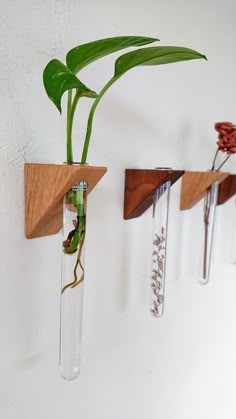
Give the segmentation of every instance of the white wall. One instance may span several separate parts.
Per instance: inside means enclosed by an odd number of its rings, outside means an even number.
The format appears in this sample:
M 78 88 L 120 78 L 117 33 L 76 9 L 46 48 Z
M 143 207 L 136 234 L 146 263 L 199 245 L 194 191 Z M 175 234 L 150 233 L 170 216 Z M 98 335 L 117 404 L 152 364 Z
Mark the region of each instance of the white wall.
M 234 199 L 218 210 L 216 235 L 211 280 L 208 286 L 200 286 L 197 282 L 200 267 L 202 202 L 191 211 L 179 213 L 180 181 L 172 188 L 171 202 L 165 316 L 158 320 L 150 317 L 148 309 L 151 221 L 151 210 L 139 219 L 128 221 L 122 220 L 124 169 L 169 166 L 181 169 L 208 170 L 215 150 L 216 133 L 213 128 L 215 122 L 225 120 L 236 121 L 235 108 L 235 22 L 236 4 L 234 0 L 168 0 L 77 1 L 73 0 L 1 0 L 0 87 L 0 261 L 0 419 L 210 419 L 235 419 L 236 347 L 235 265 L 230 263 L 236 256 L 232 251 L 235 212 Z M 80 43 L 109 36 L 133 34 L 160 37 L 162 45 L 178 45 L 190 47 L 206 54 L 209 60 L 175 64 L 158 68 L 139 68 L 128 74 L 113 87 L 104 99 L 96 115 L 89 159 L 90 164 L 107 165 L 109 172 L 89 198 L 82 372 L 79 380 L 67 383 L 58 374 L 58 349 L 61 235 L 32 240 L 24 239 L 23 162 L 64 162 L 65 122 L 45 95 L 41 79 L 42 69 L 53 56 L 63 60 L 68 49 Z M 113 58 L 107 58 L 83 72 L 83 81 L 97 91 L 113 72 Z M 83 120 L 76 127 L 76 137 L 82 139 L 84 132 Z M 232 157 L 226 168 L 235 172 L 236 157 Z M 82 119 L 86 114 L 89 104 L 85 101 L 81 108 Z M 76 145 L 81 151 L 81 141 Z

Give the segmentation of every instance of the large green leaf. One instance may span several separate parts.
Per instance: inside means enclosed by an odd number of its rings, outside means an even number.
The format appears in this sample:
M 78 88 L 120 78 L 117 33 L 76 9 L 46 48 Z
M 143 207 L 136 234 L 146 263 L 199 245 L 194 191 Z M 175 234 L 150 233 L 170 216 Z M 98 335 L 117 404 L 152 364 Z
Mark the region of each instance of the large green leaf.
M 43 74 L 43 78 L 44 86 L 48 96 L 56 106 L 61 113 L 61 99 L 63 94 L 68 90 L 75 88 L 79 90 L 80 96 L 84 96 L 94 98 L 98 95 L 96 93 L 85 86 L 63 63 L 56 59 L 52 59 L 47 65 L 44 70 Z
M 207 59 L 206 56 L 201 54 L 196 51 L 186 48 L 182 47 L 168 46 L 163 46 L 159 47 L 152 47 L 144 48 L 127 53 L 121 56 L 116 60 L 114 78 L 119 77 L 129 70 L 137 66 L 142 65 L 158 65 L 172 63 L 182 61 L 197 59 Z
M 81 45 L 76 47 L 69 51 L 66 57 L 66 61 L 67 65 L 72 72 L 76 73 L 89 64 L 107 55 L 115 52 L 125 48 L 136 46 L 142 46 L 159 40 L 155 38 L 146 37 L 130 36 L 122 36 L 120 37 L 115 37 L 103 39 Z

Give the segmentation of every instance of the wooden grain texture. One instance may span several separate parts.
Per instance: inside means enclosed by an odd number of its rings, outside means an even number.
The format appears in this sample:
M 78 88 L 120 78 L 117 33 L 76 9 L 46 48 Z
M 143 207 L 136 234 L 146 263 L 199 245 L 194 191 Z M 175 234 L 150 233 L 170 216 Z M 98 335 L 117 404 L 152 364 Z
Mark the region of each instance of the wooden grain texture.
M 217 205 L 220 205 L 224 203 L 236 194 L 236 175 L 230 175 L 224 180 L 223 180 L 219 187 L 219 189 L 218 200 Z
M 137 217 L 141 215 L 152 205 L 153 201 L 153 195 L 157 188 L 158 188 L 167 181 L 171 181 L 171 184 L 175 183 L 179 178 L 183 175 L 184 171 L 166 169 L 168 170 L 163 170 L 133 169 L 126 169 L 125 176 L 124 208 L 124 219 L 129 219 Z
M 216 181 L 221 182 L 229 176 L 229 173 L 221 172 L 193 172 L 187 171 L 182 178 L 181 196 L 180 209 L 182 210 L 189 209 L 195 205 L 204 195 L 209 187 Z
M 68 165 L 44 164 L 37 164 L 25 163 L 25 234 L 27 238 L 32 238 L 50 235 L 58 232 L 62 226 L 62 215 L 63 211 L 62 206 L 63 198 L 73 185 L 81 181 L 86 181 L 88 184 L 88 193 L 90 193 L 95 186 L 107 171 L 107 167 L 100 167 Z

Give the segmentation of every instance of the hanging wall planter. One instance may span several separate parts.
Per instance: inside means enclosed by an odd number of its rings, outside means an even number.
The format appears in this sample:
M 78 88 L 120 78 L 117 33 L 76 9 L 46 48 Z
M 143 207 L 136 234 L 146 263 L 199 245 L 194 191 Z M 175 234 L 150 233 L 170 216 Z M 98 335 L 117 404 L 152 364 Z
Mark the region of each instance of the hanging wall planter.
M 211 171 L 207 172 L 191 172 L 187 171 L 184 175 L 182 179 L 181 199 L 180 208 L 182 210 L 190 209 L 200 200 L 204 197 L 204 235 L 203 258 L 202 274 L 200 279 L 200 283 L 207 284 L 209 280 L 210 275 L 211 255 L 213 239 L 216 206 L 218 201 L 218 192 L 219 184 L 229 176 L 229 173 L 219 172 L 220 171 L 214 172 Z
M 141 215 L 153 204 L 153 217 L 152 258 L 151 289 L 151 297 L 150 310 L 154 317 L 159 317 L 163 315 L 164 307 L 165 280 L 166 266 L 167 237 L 168 223 L 169 199 L 171 185 L 174 183 L 183 175 L 184 171 L 173 170 L 165 168 L 165 169 L 146 170 L 130 169 L 126 169 L 125 178 L 124 213 L 124 219 L 129 219 L 137 217 Z
M 63 249 L 62 268 L 60 342 L 60 370 L 62 377 L 68 380 L 74 380 L 80 373 L 81 355 L 81 344 L 84 277 L 84 254 L 86 230 L 86 208 L 87 196 L 107 171 L 106 167 L 94 167 L 75 165 L 25 164 L 25 222 L 27 238 L 40 237 L 57 233 L 63 227 L 62 251 Z
M 235 177 L 227 173 L 219 172 L 228 160 L 232 154 L 236 154 L 236 125 L 228 121 L 226 122 L 217 122 L 214 127 L 218 134 L 217 144 L 217 148 L 212 162 L 210 171 L 206 172 L 186 172 L 182 180 L 181 205 L 181 210 L 189 209 L 204 196 L 204 239 L 203 262 L 203 267 L 200 282 L 207 285 L 210 275 L 211 253 L 212 248 L 215 216 L 216 205 L 224 202 L 236 192 Z
M 60 169 L 54 166 L 26 165 L 26 179 L 32 178 L 26 181 L 26 237 L 37 237 L 57 232 L 62 226 L 62 201 L 65 194 L 64 206 L 65 210 L 64 215 L 65 224 L 63 242 L 64 257 L 63 261 L 61 335 L 61 360 L 60 365 L 62 377 L 69 379 L 77 377 L 80 366 L 80 333 L 72 334 L 63 324 L 69 322 L 74 324 L 74 329 L 78 328 L 81 323 L 82 287 L 84 275 L 83 255 L 86 227 L 86 194 L 90 192 L 93 185 L 93 178 L 95 174 L 95 184 L 105 172 L 106 168 L 91 168 L 85 167 L 91 138 L 94 117 L 98 105 L 109 88 L 132 68 L 143 66 L 154 66 L 198 59 L 206 59 L 206 56 L 188 48 L 173 46 L 147 46 L 159 40 L 154 38 L 139 36 L 121 36 L 97 40 L 77 46 L 68 52 L 64 63 L 55 58 L 49 61 L 43 70 L 43 81 L 46 93 L 61 114 L 62 109 L 61 104 L 62 96 L 67 92 L 66 133 L 66 161 L 68 166 L 64 166 Z M 88 65 L 108 55 L 124 49 L 136 48 L 118 57 L 115 62 L 113 74 L 98 93 L 84 84 L 78 77 L 78 73 Z M 73 167 L 74 155 L 72 130 L 75 114 L 79 102 L 85 99 L 92 102 L 87 120 L 86 132 L 80 161 L 83 166 L 79 167 Z M 37 194 L 36 203 L 33 194 Z M 74 297 L 77 291 L 78 296 Z

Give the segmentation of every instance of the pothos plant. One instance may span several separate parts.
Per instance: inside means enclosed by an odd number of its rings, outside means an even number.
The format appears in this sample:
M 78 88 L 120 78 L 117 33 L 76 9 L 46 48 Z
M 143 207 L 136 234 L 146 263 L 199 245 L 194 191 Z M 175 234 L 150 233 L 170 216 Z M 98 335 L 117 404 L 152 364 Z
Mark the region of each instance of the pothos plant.
M 66 56 L 66 65 L 60 61 L 56 59 L 51 60 L 46 66 L 43 73 L 43 80 L 45 89 L 48 96 L 52 101 L 61 113 L 61 98 L 66 91 L 68 92 L 67 109 L 67 164 L 73 164 L 72 132 L 74 116 L 78 103 L 81 98 L 86 97 L 93 101 L 88 117 L 86 134 L 84 142 L 82 155 L 80 161 L 84 165 L 87 161 L 87 157 L 92 129 L 94 115 L 100 101 L 108 89 L 129 70 L 138 66 L 149 66 L 165 64 L 196 59 L 206 59 L 205 56 L 189 48 L 172 46 L 158 46 L 135 49 L 117 58 L 115 62 L 114 73 L 98 94 L 88 87 L 78 78 L 77 74 L 87 66 L 95 61 L 120 50 L 131 47 L 140 47 L 160 40 L 155 38 L 135 36 L 120 36 L 98 40 L 77 46 L 69 51 Z
M 191 49 L 183 47 L 171 46 L 151 46 L 135 49 L 122 55 L 115 60 L 114 73 L 98 94 L 86 85 L 78 78 L 78 73 L 87 66 L 95 61 L 115 52 L 132 47 L 142 47 L 160 40 L 156 38 L 133 36 L 120 36 L 98 40 L 77 46 L 69 51 L 66 56 L 66 64 L 56 59 L 51 60 L 46 66 L 43 73 L 43 80 L 47 95 L 52 101 L 61 113 L 61 100 L 64 93 L 68 91 L 67 108 L 66 149 L 67 159 L 67 164 L 73 164 L 72 130 L 75 112 L 80 99 L 84 97 L 89 98 L 92 102 L 91 108 L 88 117 L 86 134 L 84 141 L 82 155 L 80 161 L 83 165 L 87 162 L 87 158 L 92 130 L 93 121 L 95 112 L 100 101 L 109 88 L 128 71 L 139 66 L 152 66 L 196 59 L 206 59 L 205 55 Z M 69 234 L 63 249 L 67 253 L 75 253 L 79 244 L 83 242 L 84 232 L 84 209 L 80 197 L 77 204 L 76 192 L 70 190 L 68 197 L 71 203 L 76 207 L 79 221 L 75 222 L 75 229 Z

